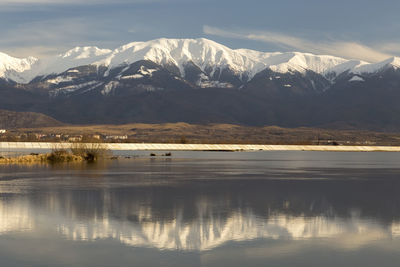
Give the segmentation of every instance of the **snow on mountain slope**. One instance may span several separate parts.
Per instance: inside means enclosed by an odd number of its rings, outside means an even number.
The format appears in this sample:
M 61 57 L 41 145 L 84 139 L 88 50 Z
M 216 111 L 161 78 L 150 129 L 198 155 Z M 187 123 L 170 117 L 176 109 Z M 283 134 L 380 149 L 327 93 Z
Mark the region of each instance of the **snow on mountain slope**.
M 370 65 L 370 64 L 364 61 L 356 60 L 348 60 L 331 68 L 326 71 L 325 74 L 334 74 L 339 75 L 347 71 L 352 72 L 354 72 L 354 70 L 360 68 L 365 65 Z
M 3 78 L 12 80 L 17 82 L 24 83 L 29 82 L 29 80 L 25 80 L 23 75 L 20 75 L 24 72 L 31 70 L 33 66 L 37 63 L 38 59 L 31 57 L 21 59 L 12 57 L 6 54 L 0 52 L 0 78 Z
M 229 48 L 207 39 L 158 39 L 146 42 L 135 42 L 119 47 L 110 55 L 103 60 L 98 61 L 94 64 L 107 66 L 111 69 L 122 64 L 128 64 L 136 62 L 140 60 L 149 60 L 161 65 L 173 65 L 178 66 L 182 75 L 184 75 L 184 68 L 186 63 L 192 62 L 204 71 L 209 67 L 212 69 L 211 76 L 217 68 L 222 68 L 229 67 L 237 73 L 242 73 L 250 71 L 254 69 L 261 70 L 266 67 L 263 63 L 250 58 L 243 54 Z
M 184 77 L 185 67 L 188 63 L 192 63 L 212 77 L 214 72 L 220 69 L 228 68 L 238 75 L 244 74 L 251 79 L 254 75 L 267 68 L 279 73 L 296 72 L 304 73 L 309 70 L 333 79 L 338 75 L 347 71 L 357 74 L 376 72 L 388 66 L 400 67 L 400 58 L 392 58 L 379 63 L 370 64 L 362 61 L 345 59 L 327 55 L 315 55 L 307 53 L 292 52 L 282 53 L 268 53 L 245 49 L 232 49 L 207 39 L 167 39 L 163 38 L 145 42 L 133 42 L 122 46 L 114 50 L 102 49 L 95 47 L 77 47 L 57 56 L 44 60 L 39 60 L 35 58 L 19 59 L 0 53 L 0 76 L 21 83 L 26 83 L 38 76 L 44 76 L 61 73 L 71 68 L 86 65 L 106 66 L 109 70 L 116 67 L 130 64 L 142 60 L 148 60 L 164 66 L 169 65 L 177 66 Z
M 89 65 L 112 52 L 112 50 L 104 49 L 100 49 L 96 47 L 77 47 L 62 54 L 43 60 L 41 60 L 31 57 L 24 59 L 13 58 L 0 52 L 0 77 L 12 80 L 19 83 L 27 83 L 36 77 L 41 75 L 45 76 L 51 74 L 58 74 L 72 68 L 85 65 Z
M 374 73 L 389 67 L 394 67 L 395 69 L 399 69 L 400 67 L 400 58 L 398 57 L 393 57 L 383 61 L 372 64 L 364 64 L 360 66 L 358 66 L 352 69 L 352 72 L 356 74 L 370 73 Z
M 101 59 L 112 52 L 112 50 L 106 49 L 100 49 L 96 47 L 76 47 L 62 54 L 42 60 L 37 61 L 34 67 L 20 74 L 23 79 L 28 82 L 38 76 L 46 76 L 52 74 L 58 74 L 68 70 L 68 69 L 87 65 L 92 65 L 94 61 Z M 72 74 L 74 71 L 71 71 Z
M 244 49 L 238 49 L 237 51 L 255 60 L 261 61 L 265 66 L 276 72 L 284 73 L 292 71 L 304 72 L 310 70 L 320 74 L 328 73 L 332 69 L 349 61 L 342 58 L 332 56 L 322 55 L 315 55 L 307 53 L 292 52 L 282 53 L 267 53 Z
M 100 49 L 96 47 L 76 47 L 70 50 L 65 53 L 49 59 L 40 62 L 40 67 L 36 69 L 38 75 L 46 75 L 54 73 L 57 74 L 65 71 L 71 68 L 80 66 L 89 65 L 93 64 L 95 61 L 103 59 L 106 56 L 112 53 L 112 50 L 106 49 Z
M 184 68 L 186 63 L 191 62 L 198 66 L 204 72 L 211 67 L 211 77 L 217 68 L 223 68 L 227 67 L 239 74 L 246 73 L 249 78 L 261 71 L 269 67 L 274 72 L 284 73 L 296 71 L 303 73 L 308 70 L 321 74 L 329 73 L 334 68 L 340 65 L 344 66 L 349 60 L 337 57 L 325 55 L 315 55 L 307 53 L 294 52 L 280 53 L 268 53 L 245 49 L 238 49 L 234 50 L 210 40 L 202 38 L 198 39 L 158 39 L 146 42 L 136 42 L 128 44 L 116 49 L 106 59 L 96 62 L 97 65 L 105 65 L 111 69 L 122 64 L 129 64 L 141 60 L 149 60 L 162 65 L 166 65 L 170 64 L 178 66 L 182 74 L 184 74 Z M 346 69 L 336 69 L 335 72 L 349 70 L 352 66 Z

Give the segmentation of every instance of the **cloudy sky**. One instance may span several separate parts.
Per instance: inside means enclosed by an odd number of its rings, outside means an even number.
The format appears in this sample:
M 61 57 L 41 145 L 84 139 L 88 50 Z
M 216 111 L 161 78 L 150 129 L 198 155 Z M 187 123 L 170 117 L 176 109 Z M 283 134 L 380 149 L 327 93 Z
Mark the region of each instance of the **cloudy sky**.
M 134 41 L 144 41 L 162 37 L 173 38 L 208 38 L 234 48 L 247 48 L 265 51 L 296 51 L 335 55 L 347 58 L 355 58 L 375 62 L 393 56 L 400 56 L 400 20 L 399 16 L 400 4 L 399 0 L 258 0 L 114 0 L 0 0 L 0 51 L 15 56 L 32 56 L 42 57 L 63 52 L 75 46 L 95 45 L 104 48 L 115 48 L 123 44 Z

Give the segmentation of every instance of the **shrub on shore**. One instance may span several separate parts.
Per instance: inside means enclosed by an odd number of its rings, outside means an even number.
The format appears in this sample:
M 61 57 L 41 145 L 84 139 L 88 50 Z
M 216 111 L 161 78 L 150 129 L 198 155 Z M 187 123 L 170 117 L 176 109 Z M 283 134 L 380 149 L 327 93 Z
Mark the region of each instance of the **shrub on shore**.
M 75 143 L 70 146 L 67 146 L 63 144 L 55 144 L 52 149 L 50 153 L 46 154 L 42 154 L 32 153 L 30 155 L 26 155 L 15 157 L 0 157 L 0 164 L 7 164 L 30 163 L 53 163 L 74 162 L 85 161 L 89 162 L 93 162 L 102 158 L 111 157 L 111 152 L 104 144 L 98 143 Z
M 111 153 L 109 149 L 107 149 L 106 145 L 105 145 L 101 143 L 73 143 L 70 148 L 71 151 L 73 155 L 79 156 L 83 158 L 87 161 L 91 162 L 104 158 L 111 156 Z
M 51 163 L 72 162 L 70 161 L 82 161 L 83 159 L 82 157 L 75 155 L 71 154 L 71 153 L 64 149 L 53 149 L 51 153 L 47 155 L 47 161 Z

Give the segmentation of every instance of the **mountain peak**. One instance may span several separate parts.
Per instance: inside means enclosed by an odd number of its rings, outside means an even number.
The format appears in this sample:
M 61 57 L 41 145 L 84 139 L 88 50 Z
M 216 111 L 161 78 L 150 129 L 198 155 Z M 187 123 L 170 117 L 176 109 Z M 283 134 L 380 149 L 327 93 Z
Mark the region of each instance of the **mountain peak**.
M 101 49 L 95 46 L 87 46 L 83 47 L 76 47 L 67 51 L 59 56 L 59 57 L 64 58 L 69 58 L 80 59 L 94 57 L 100 56 L 108 54 L 112 52 L 112 50 L 108 49 Z
M 38 59 L 34 57 L 20 58 L 15 58 L 4 53 L 0 52 L 0 78 L 10 79 L 15 81 L 18 82 L 29 82 L 19 75 L 21 73 L 31 70 L 34 64 L 35 65 L 38 61 Z
M 350 60 L 328 55 L 316 55 L 308 53 L 294 52 L 275 52 L 271 53 L 245 49 L 233 49 L 205 38 L 189 39 L 175 39 L 162 38 L 143 42 L 132 42 L 119 47 L 115 50 L 103 49 L 93 46 L 76 47 L 62 54 L 39 62 L 36 58 L 19 59 L 0 53 L 0 76 L 18 82 L 28 82 L 36 76 L 62 73 L 70 68 L 86 65 L 104 66 L 110 69 L 123 65 L 127 65 L 142 60 L 148 60 L 160 65 L 173 65 L 179 68 L 183 77 L 187 63 L 193 63 L 201 70 L 212 76 L 215 71 L 227 68 L 239 75 L 245 74 L 246 77 L 251 78 L 256 74 L 267 68 L 279 73 L 296 72 L 304 73 L 310 71 L 329 77 L 337 76 L 347 71 L 357 74 L 366 73 L 373 73 L 389 66 L 400 67 L 400 58 L 395 57 L 378 63 L 371 64 L 362 61 Z
M 397 68 L 400 68 L 400 57 L 393 57 L 388 60 L 390 61 L 389 64 L 390 64 Z
M 135 42 L 127 44 L 118 48 L 111 54 L 101 61 L 95 63 L 99 65 L 104 65 L 112 68 L 122 64 L 127 64 L 142 60 L 149 60 L 162 65 L 171 64 L 176 65 L 184 74 L 184 65 L 191 61 L 204 71 L 206 67 L 211 67 L 212 69 L 229 67 L 239 72 L 249 71 L 258 63 L 236 51 L 225 46 L 204 38 L 194 39 L 170 39 L 162 38 L 144 42 Z
M 364 64 L 355 68 L 354 68 L 352 72 L 357 74 L 370 73 L 374 73 L 390 68 L 400 68 L 400 58 L 398 57 L 392 57 L 390 58 L 377 63 L 368 64 Z

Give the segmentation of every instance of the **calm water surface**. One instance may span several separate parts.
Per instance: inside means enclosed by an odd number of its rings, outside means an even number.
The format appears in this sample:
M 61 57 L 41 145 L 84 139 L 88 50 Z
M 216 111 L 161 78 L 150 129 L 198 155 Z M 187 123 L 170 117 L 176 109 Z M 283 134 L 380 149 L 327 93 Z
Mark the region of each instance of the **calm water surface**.
M 0 166 L 0 266 L 257 266 L 400 266 L 400 153 L 278 152 L 229 153 L 217 152 L 174 152 L 172 158 L 148 158 L 149 152 L 126 152 L 122 155 L 134 154 L 138 157 L 94 164 L 77 164 L 53 166 Z

